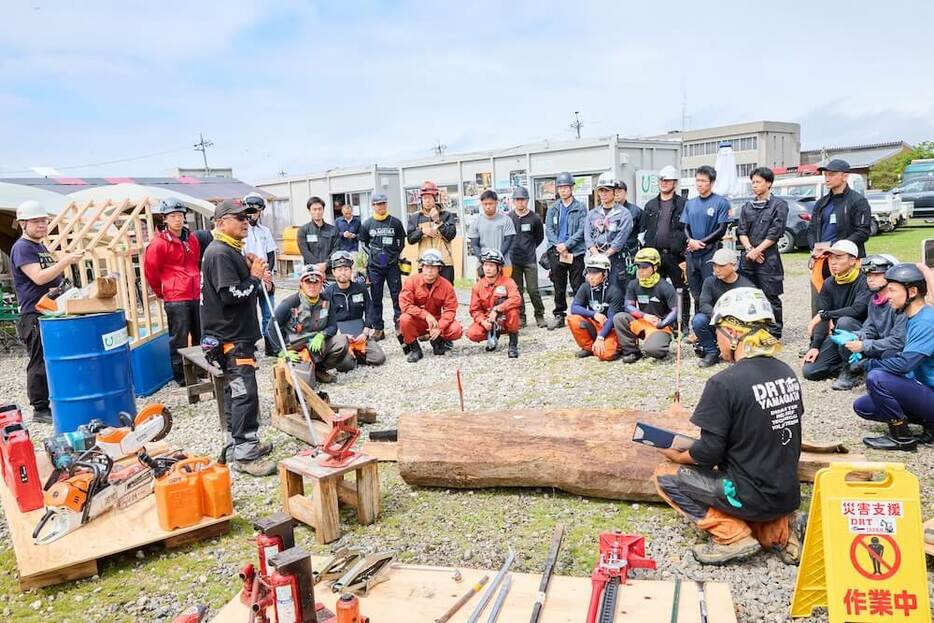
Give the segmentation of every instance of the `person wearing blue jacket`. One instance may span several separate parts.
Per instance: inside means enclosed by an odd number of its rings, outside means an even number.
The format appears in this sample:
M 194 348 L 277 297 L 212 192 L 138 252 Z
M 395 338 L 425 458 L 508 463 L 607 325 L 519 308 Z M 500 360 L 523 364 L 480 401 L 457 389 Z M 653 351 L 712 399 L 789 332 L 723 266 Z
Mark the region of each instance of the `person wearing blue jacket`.
M 628 281 L 623 253 L 626 247 L 629 235 L 633 228 L 633 221 L 630 211 L 615 201 L 615 190 L 619 183 L 612 171 L 608 171 L 600 175 L 596 189 L 601 204 L 588 213 L 585 223 L 585 245 L 590 255 L 603 254 L 609 258 L 611 265 L 609 276 L 611 281 L 623 292 Z
M 832 340 L 838 345 L 840 354 L 844 362 L 838 378 L 831 387 L 835 390 L 849 390 L 857 386 L 862 379 L 867 361 L 871 359 L 893 356 L 902 350 L 905 340 L 907 317 L 903 314 L 897 314 L 888 303 L 887 282 L 884 274 L 899 262 L 891 255 L 873 255 L 864 259 L 860 270 L 866 275 L 867 285 L 872 295 L 868 307 L 867 320 L 861 325 L 848 318 L 840 318 L 834 330 Z
M 889 303 L 896 313 L 907 316 L 906 340 L 903 349 L 897 354 L 867 361 L 866 393 L 856 400 L 853 407 L 857 415 L 863 419 L 884 422 L 888 425 L 889 435 L 863 438 L 864 445 L 877 450 L 915 450 L 918 443 L 934 444 L 934 337 L 934 307 L 926 304 L 927 284 L 921 270 L 915 264 L 897 264 L 885 273 Z M 924 432 L 917 437 L 910 432 L 909 423 L 920 424 Z
M 586 249 L 584 237 L 584 230 L 587 213 L 586 207 L 573 196 L 574 180 L 570 173 L 564 172 L 556 177 L 556 190 L 559 198 L 546 212 L 545 232 L 549 247 L 546 253 L 549 265 L 549 276 L 554 286 L 555 305 L 553 318 L 548 323 L 547 330 L 553 330 L 564 325 L 567 312 L 567 291 L 569 281 L 572 291 L 577 292 L 583 282 L 584 256 Z

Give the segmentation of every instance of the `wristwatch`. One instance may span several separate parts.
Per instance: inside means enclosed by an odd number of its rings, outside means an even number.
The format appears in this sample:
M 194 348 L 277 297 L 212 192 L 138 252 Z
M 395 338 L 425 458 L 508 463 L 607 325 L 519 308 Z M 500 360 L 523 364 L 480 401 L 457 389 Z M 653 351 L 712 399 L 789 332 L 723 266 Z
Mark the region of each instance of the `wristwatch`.
M 829 312 L 825 310 L 819 310 L 818 313 L 821 319 L 822 320 L 826 321 L 830 319 Z

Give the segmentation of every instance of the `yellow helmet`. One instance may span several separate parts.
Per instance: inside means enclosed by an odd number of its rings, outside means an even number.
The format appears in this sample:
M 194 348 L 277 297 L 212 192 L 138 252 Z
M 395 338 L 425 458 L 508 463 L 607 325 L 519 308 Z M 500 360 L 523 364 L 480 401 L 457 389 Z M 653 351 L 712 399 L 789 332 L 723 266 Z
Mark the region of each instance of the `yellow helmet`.
M 661 259 L 659 252 L 653 248 L 646 247 L 639 250 L 634 257 L 634 263 L 638 264 L 645 263 L 650 263 L 654 266 L 656 270 L 660 267 Z

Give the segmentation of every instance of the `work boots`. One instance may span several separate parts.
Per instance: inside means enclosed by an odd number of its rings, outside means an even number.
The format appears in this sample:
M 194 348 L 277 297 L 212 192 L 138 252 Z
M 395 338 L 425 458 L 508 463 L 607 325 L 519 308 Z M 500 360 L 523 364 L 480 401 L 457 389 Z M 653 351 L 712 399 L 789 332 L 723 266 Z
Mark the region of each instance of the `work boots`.
M 638 361 L 642 358 L 641 352 L 634 352 L 630 353 L 625 353 L 622 358 L 623 363 L 628 364 L 632 364 Z
M 493 331 L 489 331 L 486 342 L 485 349 L 488 353 L 496 350 L 498 345 L 498 335 Z
M 439 338 L 430 341 L 432 348 L 433 354 L 437 356 L 443 356 L 447 352 L 453 348 L 453 343 L 449 341 Z
M 751 536 L 747 536 L 738 541 L 730 544 L 718 544 L 713 541 L 692 546 L 692 552 L 696 560 L 701 564 L 722 565 L 748 559 L 757 554 L 761 549 L 759 542 Z
M 807 521 L 807 514 L 800 514 L 796 512 L 788 516 L 789 530 L 788 539 L 784 547 L 780 548 L 778 552 L 779 557 L 785 564 L 792 565 L 798 565 L 800 561 L 800 557 L 802 548 L 802 540 Z
M 518 350 L 518 333 L 509 334 L 508 355 L 509 358 L 518 358 L 519 355 Z
M 326 370 L 322 368 L 315 368 L 315 377 L 318 382 L 325 384 L 332 383 L 336 380 L 336 376 L 330 373 Z
M 270 476 L 276 473 L 278 469 L 277 465 L 274 461 L 258 460 L 251 461 L 236 461 L 231 464 L 232 469 L 238 472 L 247 474 L 256 477 L 263 477 Z
M 565 320 L 564 316 L 557 315 L 548 321 L 547 328 L 550 332 L 565 325 Z
M 369 339 L 376 341 L 380 341 L 385 339 L 385 334 L 384 330 L 380 329 L 378 330 L 374 330 Z
M 419 361 L 423 357 L 423 353 L 419 341 L 415 341 L 406 347 L 408 349 L 406 361 L 410 363 L 414 363 Z
M 838 377 L 831 386 L 833 390 L 844 391 L 848 391 L 854 388 L 859 384 L 860 376 L 858 373 L 853 373 L 848 365 L 844 365 L 840 372 Z
M 713 353 L 705 353 L 704 357 L 698 362 L 698 366 L 702 368 L 706 368 L 711 367 L 720 363 L 720 357 L 719 353 L 715 352 Z
M 548 326 L 543 316 L 535 316 L 535 322 L 537 327 L 540 328 L 545 328 Z
M 877 437 L 869 437 L 863 438 L 863 443 L 870 448 L 880 450 L 888 450 L 915 451 L 917 447 L 918 441 L 911 433 L 906 419 L 888 422 L 889 435 Z
M 924 424 L 922 433 L 915 436 L 919 444 L 934 444 L 934 424 Z

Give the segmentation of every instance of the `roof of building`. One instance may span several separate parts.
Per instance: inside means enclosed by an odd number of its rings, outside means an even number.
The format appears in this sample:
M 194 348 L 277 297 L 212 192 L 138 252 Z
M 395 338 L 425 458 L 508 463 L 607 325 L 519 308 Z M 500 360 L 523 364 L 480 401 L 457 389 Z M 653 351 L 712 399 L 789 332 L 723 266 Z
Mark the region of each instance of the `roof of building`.
M 912 149 L 912 145 L 902 141 L 860 145 L 833 147 L 825 147 L 820 149 L 802 150 L 801 155 L 801 163 L 815 163 L 820 162 L 825 154 L 828 159 L 832 158 L 845 160 L 854 168 L 866 168 L 895 155 L 904 150 Z
M 89 178 L 65 177 L 42 177 L 38 178 L 4 178 L 0 179 L 3 182 L 40 188 L 62 194 L 68 194 L 88 188 L 125 183 L 131 183 L 162 188 L 170 192 L 176 192 L 215 203 L 228 199 L 239 199 L 251 192 L 258 192 L 269 198 L 274 198 L 271 194 L 234 178 L 208 177 L 139 177 L 135 178 L 121 177 Z
M 705 128 L 671 131 L 665 134 L 651 136 L 650 139 L 670 139 L 688 141 L 693 141 L 703 139 L 713 139 L 762 132 L 786 132 L 800 134 L 800 124 L 791 122 L 784 122 L 761 120 L 756 121 Z

